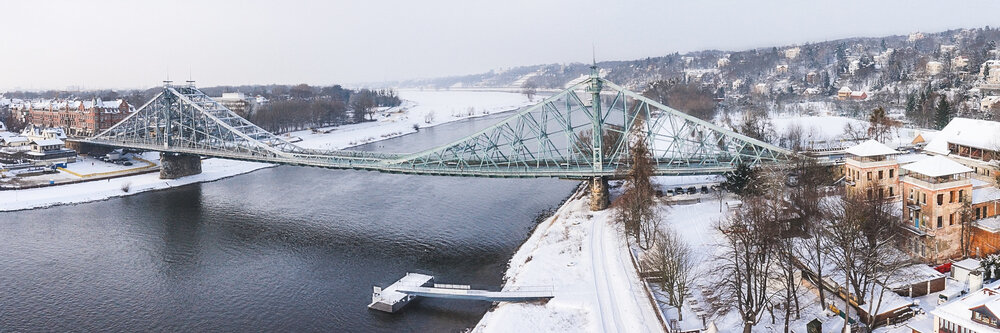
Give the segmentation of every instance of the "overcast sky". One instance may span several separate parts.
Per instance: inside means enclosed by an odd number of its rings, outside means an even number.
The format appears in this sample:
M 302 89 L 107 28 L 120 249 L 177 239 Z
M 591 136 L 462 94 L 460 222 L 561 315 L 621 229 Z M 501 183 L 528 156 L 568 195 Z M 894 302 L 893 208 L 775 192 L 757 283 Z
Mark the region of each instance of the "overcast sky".
M 598 60 L 624 60 L 706 49 L 734 50 L 860 36 L 878 36 L 922 31 L 933 32 L 955 28 L 1000 26 L 1000 0 L 957 1 L 906 0 L 902 1 L 743 1 L 701 0 L 673 1 L 551 1 L 537 0 L 375 1 L 277 1 L 1 1 L 0 6 L 5 28 L 0 33 L 0 89 L 133 88 L 155 86 L 168 77 L 179 82 L 191 77 L 202 86 L 230 84 L 306 83 L 315 85 L 380 81 L 479 73 L 495 68 L 546 63 L 590 62 L 593 44 Z

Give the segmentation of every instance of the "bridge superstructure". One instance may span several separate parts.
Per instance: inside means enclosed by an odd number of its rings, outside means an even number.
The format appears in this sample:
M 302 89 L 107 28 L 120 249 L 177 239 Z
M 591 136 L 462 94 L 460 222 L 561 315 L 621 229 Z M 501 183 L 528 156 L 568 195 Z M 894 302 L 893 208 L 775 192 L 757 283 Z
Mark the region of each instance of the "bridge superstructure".
M 651 153 L 656 175 L 718 174 L 730 171 L 739 163 L 754 165 L 789 161 L 793 152 L 740 134 L 673 109 L 601 78 L 595 67 L 588 78 L 531 106 L 520 110 L 496 124 L 448 144 L 416 153 L 389 153 L 347 150 L 318 150 L 299 147 L 265 130 L 236 114 L 192 85 L 165 85 L 160 93 L 124 120 L 92 138 L 74 140 L 80 143 L 233 159 L 336 169 L 354 169 L 406 174 L 485 177 L 551 177 L 581 179 L 617 176 L 630 165 L 629 145 L 636 140 L 645 140 Z

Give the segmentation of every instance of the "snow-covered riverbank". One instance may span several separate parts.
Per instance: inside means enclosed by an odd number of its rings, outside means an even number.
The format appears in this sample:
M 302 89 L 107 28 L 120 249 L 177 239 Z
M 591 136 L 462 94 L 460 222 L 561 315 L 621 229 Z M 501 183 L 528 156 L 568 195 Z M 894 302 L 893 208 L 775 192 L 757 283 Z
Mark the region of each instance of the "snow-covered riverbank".
M 378 116 L 377 121 L 338 127 L 328 133 L 313 133 L 309 131 L 302 131 L 290 134 L 291 138 L 297 136 L 304 140 L 295 144 L 308 148 L 339 149 L 416 132 L 412 124 L 419 123 L 421 127 L 432 126 L 487 114 L 514 110 L 533 103 L 520 94 L 498 92 L 442 91 L 401 91 L 400 96 L 406 101 L 403 106 L 389 110 L 384 116 Z M 208 159 L 203 161 L 203 173 L 174 180 L 161 180 L 157 172 L 118 178 L 65 185 L 29 189 L 0 191 L 0 212 L 96 201 L 201 182 L 207 182 L 248 173 L 275 165 L 270 164 L 220 159 Z
M 505 277 L 507 281 L 505 288 L 536 286 L 553 288 L 555 297 L 546 303 L 501 303 L 485 315 L 474 330 L 480 332 L 658 332 L 663 330 L 655 312 L 644 291 L 624 243 L 613 224 L 611 210 L 592 212 L 589 208 L 586 190 L 581 190 L 564 203 L 552 217 L 541 223 L 513 257 Z

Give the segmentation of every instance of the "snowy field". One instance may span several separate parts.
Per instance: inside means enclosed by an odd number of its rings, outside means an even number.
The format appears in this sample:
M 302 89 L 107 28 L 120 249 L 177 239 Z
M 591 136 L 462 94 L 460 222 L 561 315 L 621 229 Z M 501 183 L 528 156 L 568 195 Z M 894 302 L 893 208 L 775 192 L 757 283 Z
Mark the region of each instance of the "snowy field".
M 376 117 L 377 121 L 343 126 L 333 128 L 330 134 L 314 133 L 308 130 L 289 133 L 289 137 L 299 137 L 305 141 L 296 144 L 306 148 L 321 149 L 340 149 L 417 132 L 414 125 L 424 128 L 458 120 L 512 110 L 527 106 L 539 101 L 538 97 L 531 101 L 521 94 L 502 92 L 401 90 L 398 95 L 406 101 L 401 106 L 382 110 Z
M 388 109 L 374 122 L 341 126 L 325 134 L 314 134 L 309 131 L 302 131 L 291 134 L 303 139 L 298 145 L 310 148 L 339 149 L 414 132 L 413 123 L 419 123 L 421 128 L 481 115 L 512 110 L 533 103 L 520 94 L 497 92 L 449 91 L 400 91 L 400 97 L 405 100 L 403 107 Z M 158 173 L 154 173 L 74 184 L 19 190 L 0 191 L 0 211 L 18 210 L 95 201 L 200 182 L 212 181 L 274 166 L 270 164 L 220 159 L 203 159 L 203 174 L 172 180 L 160 180 Z M 124 169 L 142 167 L 144 163 L 139 162 L 129 167 L 106 163 L 88 158 L 69 165 L 67 169 L 82 174 L 119 171 Z M 48 176 L 54 180 L 76 180 L 81 178 L 64 172 Z M 159 160 L 157 153 L 145 153 L 143 158 L 155 163 Z M 121 190 L 127 183 L 129 192 Z M 423 121 L 433 119 L 429 124 Z

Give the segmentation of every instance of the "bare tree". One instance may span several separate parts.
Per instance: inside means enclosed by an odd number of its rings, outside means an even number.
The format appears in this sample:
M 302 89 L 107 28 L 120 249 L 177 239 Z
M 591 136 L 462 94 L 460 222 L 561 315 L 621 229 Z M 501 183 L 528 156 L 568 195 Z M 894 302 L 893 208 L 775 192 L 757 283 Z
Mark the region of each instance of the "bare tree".
M 965 194 L 962 200 L 962 206 L 957 213 L 960 220 L 961 227 L 960 236 L 960 245 L 963 257 L 969 257 L 971 254 L 971 245 L 973 240 L 974 230 L 973 221 L 975 217 L 972 205 L 972 200 L 970 194 Z
M 788 148 L 794 151 L 801 151 L 803 147 L 803 130 L 802 126 L 798 123 L 792 123 L 787 129 L 785 135 L 785 139 L 787 142 L 787 148 Z
M 672 228 L 657 236 L 658 241 L 646 257 L 647 263 L 653 271 L 657 272 L 660 288 L 666 297 L 668 305 L 676 308 L 678 312 L 678 320 L 683 322 L 682 308 L 684 300 L 690 293 L 690 287 L 694 279 L 693 272 L 695 268 L 692 256 L 692 250 Z
M 761 141 L 767 142 L 771 142 L 775 135 L 774 127 L 770 120 L 767 116 L 765 111 L 756 110 L 758 111 L 748 111 L 744 113 L 743 119 L 737 131 L 742 134 Z
M 888 117 L 884 109 L 880 106 L 872 110 L 869 116 L 869 126 L 867 132 L 868 136 L 873 139 L 880 142 L 884 142 L 889 139 L 889 135 L 901 125 L 900 122 Z
M 773 296 L 770 283 L 775 259 L 775 234 L 779 228 L 776 219 L 777 210 L 774 202 L 762 197 L 753 197 L 744 199 L 744 205 L 729 218 L 719 223 L 716 227 L 724 236 L 723 253 L 720 257 L 722 264 L 720 271 L 724 276 L 723 285 L 730 302 L 736 306 L 744 323 L 743 332 L 749 333 L 754 325 L 758 323 L 763 310 L 768 307 Z
M 625 177 L 624 190 L 621 196 L 615 201 L 615 219 L 622 225 L 627 236 L 631 236 L 642 250 L 649 250 L 655 241 L 656 225 L 658 221 L 658 214 L 654 198 L 655 190 L 651 182 L 654 170 L 649 151 L 644 139 L 637 139 L 630 148 L 631 163 Z
M 521 93 L 524 95 L 531 101 L 536 94 L 537 92 L 537 84 L 530 80 L 528 80 L 523 83 L 521 89 L 522 87 Z
M 796 248 L 797 256 L 804 259 L 804 263 L 813 274 L 815 278 L 814 283 L 818 286 L 821 307 L 826 307 L 825 291 L 822 286 L 824 275 L 825 230 L 823 225 L 824 211 L 820 203 L 824 199 L 823 186 L 829 183 L 830 173 L 825 167 L 820 165 L 813 159 L 804 158 L 796 161 L 794 172 L 797 180 L 796 185 L 789 190 L 788 201 L 788 208 L 798 216 L 802 234 L 808 238 L 803 241 L 806 246 Z
M 904 233 L 901 219 L 893 213 L 892 203 L 888 198 L 876 196 L 868 197 L 860 192 L 848 192 L 829 206 L 829 218 L 826 225 L 828 233 L 826 238 L 831 260 L 843 274 L 846 286 L 853 300 L 869 314 L 865 323 L 870 328 L 876 328 L 875 316 L 878 312 L 885 292 L 891 292 L 882 287 L 886 284 L 889 278 L 908 263 L 908 259 L 899 249 Z

